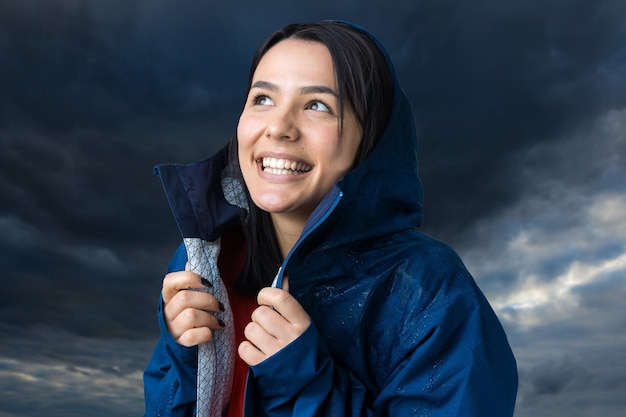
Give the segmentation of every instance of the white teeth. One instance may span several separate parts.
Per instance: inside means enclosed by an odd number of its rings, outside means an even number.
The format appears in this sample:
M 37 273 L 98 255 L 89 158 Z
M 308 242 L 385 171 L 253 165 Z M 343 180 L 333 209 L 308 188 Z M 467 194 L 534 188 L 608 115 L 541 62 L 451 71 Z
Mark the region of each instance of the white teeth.
M 283 159 L 279 159 L 268 157 L 263 157 L 262 164 L 265 171 L 270 173 L 279 175 L 290 174 L 298 174 L 309 171 L 313 168 L 308 165 L 294 161 Z
M 272 174 L 279 175 L 297 175 L 301 172 L 285 169 L 281 169 L 268 167 L 264 169 L 264 171 Z

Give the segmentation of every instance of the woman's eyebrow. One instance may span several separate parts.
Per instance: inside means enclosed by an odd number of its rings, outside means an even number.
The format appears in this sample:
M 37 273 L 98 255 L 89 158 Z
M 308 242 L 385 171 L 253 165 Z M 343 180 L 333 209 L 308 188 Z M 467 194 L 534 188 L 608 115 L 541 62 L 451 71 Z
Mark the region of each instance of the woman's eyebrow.
M 326 86 L 317 86 L 306 86 L 299 89 L 300 94 L 329 94 L 338 97 L 337 93 L 331 88 Z M 275 84 L 267 81 L 260 80 L 252 84 L 251 88 L 257 88 L 264 89 L 276 92 L 281 89 Z
M 303 87 L 299 90 L 301 94 L 328 94 L 332 95 L 336 97 L 338 96 L 336 92 L 331 88 L 326 86 L 305 86 L 307 87 Z
M 251 89 L 254 88 L 266 89 L 272 91 L 277 91 L 279 90 L 278 86 L 270 82 L 260 80 L 251 85 Z

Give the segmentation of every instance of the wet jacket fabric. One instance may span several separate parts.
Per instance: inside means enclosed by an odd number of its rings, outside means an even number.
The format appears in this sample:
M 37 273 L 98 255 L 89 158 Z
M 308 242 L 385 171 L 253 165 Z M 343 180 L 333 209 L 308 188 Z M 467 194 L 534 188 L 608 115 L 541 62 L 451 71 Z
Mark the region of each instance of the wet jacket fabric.
M 250 368 L 245 395 L 245 416 L 427 416 L 512 417 L 518 385 L 516 363 L 499 320 L 457 254 L 450 247 L 418 231 L 422 218 L 422 189 L 417 169 L 417 143 L 412 109 L 396 78 L 393 107 L 388 127 L 372 154 L 338 183 L 314 211 L 301 236 L 279 270 L 278 287 L 284 274 L 289 275 L 289 290 L 309 314 L 313 323 L 298 339 L 262 363 Z M 214 241 L 226 228 L 237 227 L 238 209 L 227 202 L 222 187 L 227 160 L 225 149 L 209 160 L 187 165 L 170 165 L 157 168 L 183 236 L 189 233 Z M 179 346 L 168 335 L 160 315 L 162 335 L 146 374 L 147 415 L 192 415 L 187 403 L 195 400 L 193 350 Z M 184 266 L 184 253 L 172 263 Z

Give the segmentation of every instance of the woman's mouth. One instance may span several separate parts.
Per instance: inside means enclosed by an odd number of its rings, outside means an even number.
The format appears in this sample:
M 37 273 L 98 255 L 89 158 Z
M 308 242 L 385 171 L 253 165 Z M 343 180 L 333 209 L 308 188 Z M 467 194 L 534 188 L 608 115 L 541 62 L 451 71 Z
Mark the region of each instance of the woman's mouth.
M 299 175 L 308 172 L 313 168 L 311 166 L 301 162 L 298 162 L 286 159 L 280 159 L 269 157 L 263 157 L 262 160 L 262 165 L 263 171 L 271 174 L 278 175 Z

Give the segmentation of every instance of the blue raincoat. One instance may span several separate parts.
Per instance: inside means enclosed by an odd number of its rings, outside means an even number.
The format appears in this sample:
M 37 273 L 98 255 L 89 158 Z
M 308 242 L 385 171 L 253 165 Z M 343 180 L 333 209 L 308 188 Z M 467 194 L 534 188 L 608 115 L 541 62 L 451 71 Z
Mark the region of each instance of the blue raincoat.
M 412 108 L 398 84 L 392 64 L 388 59 L 395 85 L 393 108 L 388 127 L 371 155 L 337 184 L 314 211 L 299 240 L 285 260 L 278 277 L 288 273 L 290 291 L 309 314 L 313 323 L 299 338 L 267 360 L 249 370 L 245 399 L 245 416 L 425 416 L 512 417 L 518 385 L 516 363 L 498 318 L 455 252 L 450 247 L 416 230 L 422 221 L 422 189 L 417 169 L 417 143 Z M 220 179 L 228 162 L 225 148 L 209 160 L 187 165 L 167 165 L 156 167 L 183 236 L 215 240 L 225 228 L 237 227 L 238 209 L 226 202 Z M 146 416 L 192 416 L 195 398 L 196 351 L 178 345 L 167 331 L 159 309 L 161 337 L 145 372 Z M 184 269 L 185 251 L 178 251 L 170 264 L 170 270 Z

